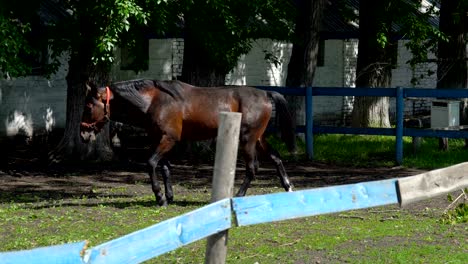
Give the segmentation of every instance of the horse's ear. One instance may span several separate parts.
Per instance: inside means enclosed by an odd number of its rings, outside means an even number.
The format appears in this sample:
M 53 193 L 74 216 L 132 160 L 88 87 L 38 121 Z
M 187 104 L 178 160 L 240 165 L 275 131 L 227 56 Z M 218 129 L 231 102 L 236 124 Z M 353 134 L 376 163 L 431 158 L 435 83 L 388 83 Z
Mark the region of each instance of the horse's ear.
M 88 83 L 84 84 L 86 85 L 86 94 L 84 95 L 88 96 L 88 95 L 91 91 L 92 88 L 90 87 Z
M 92 94 L 90 95 L 95 96 L 96 96 L 98 92 L 98 89 L 96 85 L 93 81 L 88 81 L 84 84 L 86 84 L 87 92 L 86 90 L 86 95 Z

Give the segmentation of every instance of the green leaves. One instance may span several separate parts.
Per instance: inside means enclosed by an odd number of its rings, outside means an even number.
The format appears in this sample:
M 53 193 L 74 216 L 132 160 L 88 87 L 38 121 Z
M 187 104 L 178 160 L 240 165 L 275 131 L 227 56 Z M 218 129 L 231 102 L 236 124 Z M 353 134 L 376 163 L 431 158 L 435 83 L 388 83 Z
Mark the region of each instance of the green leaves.
M 169 32 L 173 35 L 180 35 L 182 30 L 192 30 L 199 45 L 209 52 L 213 65 L 228 71 L 236 64 L 240 55 L 248 52 L 252 44 L 252 39 L 266 37 L 277 39 L 286 39 L 292 31 L 294 11 L 289 1 L 275 0 L 234 0 L 222 1 L 218 0 L 204 1 L 183 0 L 179 1 L 156 0 L 72 0 L 57 2 L 57 9 L 66 13 L 59 21 L 48 24 L 47 34 L 40 33 L 48 38 L 53 57 L 50 59 L 55 63 L 62 52 L 69 51 L 73 54 L 79 54 L 80 58 L 95 64 L 108 65 L 114 61 L 114 52 L 117 46 L 135 45 L 137 39 L 144 39 L 146 34 L 165 35 Z M 26 35 L 29 31 L 28 24 L 19 22 L 24 15 L 19 5 L 11 4 L 6 5 L 2 4 L 0 16 L 0 70 L 14 76 L 28 74 L 28 66 L 22 64 L 18 54 L 23 53 L 28 54 L 34 52 L 26 40 Z M 34 4 L 28 12 L 28 16 L 37 15 L 40 4 Z M 4 10 L 15 10 L 14 16 L 10 17 L 5 15 Z
M 438 40 L 447 40 L 446 36 L 442 33 L 434 23 L 434 18 L 438 16 L 438 11 L 434 6 L 428 7 L 425 11 L 421 9 L 421 4 L 408 2 L 403 1 L 400 8 L 396 11 L 403 15 L 397 16 L 396 15 L 397 21 L 401 26 L 400 34 L 409 40 L 405 45 L 413 54 L 413 58 L 407 62 L 412 66 L 414 66 L 419 63 L 427 62 L 429 52 L 435 53 L 437 46 Z
M 387 36 L 386 37 L 387 33 L 385 32 L 379 32 L 377 35 L 377 41 L 382 48 L 383 48 L 387 45 L 388 41 Z
M 251 48 L 253 40 L 259 38 L 288 39 L 293 31 L 295 10 L 289 1 L 271 0 L 259 0 L 197 1 L 186 0 L 177 2 L 178 6 L 177 9 L 183 14 L 185 30 L 191 34 L 196 39 L 197 45 L 207 51 L 209 56 L 210 64 L 226 72 L 226 73 L 235 66 L 240 56 L 248 52 Z
M 31 28 L 30 23 L 22 23 L 17 19 L 10 17 L 13 13 L 6 14 L 0 11 L 0 72 L 2 72 L 4 78 L 20 76 L 28 74 L 31 70 L 31 67 L 25 63 L 20 55 L 26 56 L 34 53 L 26 38 L 26 34 L 30 32 Z
M 114 62 L 114 49 L 119 43 L 121 34 L 130 31 L 131 27 L 136 25 L 147 24 L 147 18 L 149 14 L 134 0 L 118 0 L 116 1 L 105 1 L 105 4 L 98 5 L 93 9 L 96 13 L 96 16 L 104 16 L 104 19 L 97 22 L 99 26 L 100 30 L 96 32 L 96 49 L 93 53 L 92 60 L 94 64 Z

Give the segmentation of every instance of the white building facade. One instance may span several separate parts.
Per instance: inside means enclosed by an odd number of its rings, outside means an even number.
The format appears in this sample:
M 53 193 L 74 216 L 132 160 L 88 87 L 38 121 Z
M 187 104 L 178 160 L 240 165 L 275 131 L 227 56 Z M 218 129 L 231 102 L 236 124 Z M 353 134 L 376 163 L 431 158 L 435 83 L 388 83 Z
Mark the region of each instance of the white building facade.
M 35 133 L 46 133 L 58 128 L 64 128 L 66 116 L 66 76 L 68 71 L 67 56 L 62 57 L 63 64 L 58 71 L 48 79 L 37 76 L 0 80 L 0 137 L 11 136 L 20 133 L 30 136 Z M 226 78 L 226 85 L 275 86 L 284 86 L 286 78 L 289 60 L 293 44 L 263 39 L 255 41 L 252 50 L 240 58 L 238 64 Z M 130 70 L 120 70 L 124 62 L 120 51 L 116 51 L 116 60 L 111 72 L 112 81 L 128 80 L 140 78 L 161 79 L 174 79 L 181 75 L 183 62 L 183 39 L 176 38 L 172 39 L 149 39 L 149 63 L 147 71 L 136 73 Z M 330 39 L 324 41 L 323 58 L 323 65 L 317 67 L 314 83 L 316 87 L 354 87 L 355 83 L 358 40 L 354 39 Z M 404 47 L 404 41 L 400 41 L 398 52 L 398 66 L 393 70 L 392 87 L 415 87 L 434 88 L 436 84 L 436 76 L 427 76 L 428 68 L 436 73 L 436 64 L 426 64 L 412 69 L 406 62 L 411 58 L 410 52 Z M 314 119 L 325 124 L 342 124 L 352 109 L 353 97 L 321 97 L 314 98 Z M 275 59 L 275 63 L 265 60 L 265 54 L 271 54 Z M 409 110 L 414 111 L 414 102 L 409 100 L 406 106 Z M 413 85 L 411 80 L 415 78 L 419 80 L 419 85 Z

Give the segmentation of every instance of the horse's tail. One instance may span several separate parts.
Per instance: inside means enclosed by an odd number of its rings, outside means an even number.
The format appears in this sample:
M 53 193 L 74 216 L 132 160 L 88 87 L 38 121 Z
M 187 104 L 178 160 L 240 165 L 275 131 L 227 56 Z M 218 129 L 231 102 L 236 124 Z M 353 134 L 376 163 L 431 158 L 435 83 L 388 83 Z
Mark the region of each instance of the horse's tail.
M 279 127 L 281 134 L 281 138 L 285 143 L 289 151 L 293 154 L 296 150 L 296 139 L 295 132 L 296 124 L 288 108 L 287 102 L 285 98 L 282 94 L 273 91 L 269 91 L 268 93 L 275 103 L 276 109 L 276 113 L 279 118 Z

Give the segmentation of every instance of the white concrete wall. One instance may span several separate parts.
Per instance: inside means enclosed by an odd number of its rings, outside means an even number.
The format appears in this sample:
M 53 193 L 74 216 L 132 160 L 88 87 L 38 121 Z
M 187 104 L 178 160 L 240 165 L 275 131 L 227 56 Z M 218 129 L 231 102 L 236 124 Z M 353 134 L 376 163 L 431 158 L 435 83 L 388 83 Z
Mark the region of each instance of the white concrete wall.
M 240 85 L 263 86 L 284 86 L 285 84 L 287 72 L 287 67 L 291 54 L 292 44 L 288 43 L 272 41 L 268 39 L 259 39 L 253 43 L 253 47 L 249 53 L 242 56 L 239 60 L 238 64 L 226 78 L 226 85 Z M 275 65 L 275 64 L 266 60 L 265 57 L 268 54 L 274 54 L 275 60 L 280 63 Z
M 345 48 L 345 42 L 342 40 L 326 40 L 324 49 L 325 53 L 324 60 L 324 65 L 320 67 L 317 67 L 314 79 L 314 86 L 323 87 L 343 87 L 345 84 L 345 73 L 344 69 L 346 61 L 344 56 Z M 320 96 L 313 98 L 314 116 L 314 120 L 325 125 L 335 125 L 342 119 L 343 101 L 343 97 L 339 96 Z
M 398 48 L 397 67 L 392 70 L 392 87 L 419 88 L 435 88 L 437 83 L 436 75 L 437 67 L 437 63 L 429 63 L 419 64 L 412 68 L 407 62 L 412 56 L 411 52 L 407 49 L 405 45 L 408 41 L 404 40 L 398 43 Z M 433 98 L 407 98 L 405 102 L 405 113 L 408 115 L 417 115 L 430 109 L 430 103 Z M 391 97 L 390 108 L 391 113 L 395 113 L 395 99 Z M 435 54 L 430 54 L 429 58 L 435 58 Z
M 292 44 L 283 42 L 279 42 L 268 39 L 261 39 L 254 42 L 252 50 L 247 54 L 241 57 L 238 64 L 226 78 L 226 84 L 231 85 L 273 86 L 284 86 L 286 81 L 288 65 L 292 49 Z M 344 42 L 341 40 L 325 40 L 325 61 L 323 66 L 317 67 L 314 82 L 314 86 L 331 87 L 341 87 L 346 84 L 343 69 L 345 61 L 343 56 Z M 318 119 L 341 119 L 343 97 L 330 97 L 322 96 L 314 98 L 314 112 Z M 275 55 L 275 61 L 280 64 L 275 64 L 266 60 L 265 55 L 270 53 Z
M 63 65 L 56 74 L 49 79 L 41 77 L 31 77 L 6 80 L 0 80 L 0 137 L 6 135 L 7 131 L 14 134 L 19 127 L 25 127 L 21 133 L 42 132 L 51 127 L 64 127 L 65 123 L 66 97 L 66 83 L 65 79 L 68 67 L 66 55 L 62 59 Z M 238 64 L 226 78 L 226 84 L 262 86 L 284 86 L 287 73 L 287 69 L 293 44 L 262 39 L 255 41 L 251 51 L 241 57 Z M 126 80 L 138 78 L 167 79 L 173 79 L 181 75 L 183 60 L 183 39 L 150 39 L 149 44 L 149 67 L 147 71 L 139 73 L 128 71 L 120 70 L 120 51 L 116 51 L 117 58 L 111 73 L 112 81 Z M 315 75 L 314 86 L 329 87 L 353 87 L 356 78 L 357 40 L 325 40 L 325 59 L 324 66 L 318 67 Z M 399 42 L 398 67 L 393 70 L 392 87 L 400 86 L 405 87 L 435 87 L 435 75 L 427 76 L 427 70 L 436 71 L 436 64 L 419 65 L 413 69 L 406 63 L 412 54 L 405 48 L 404 41 Z M 314 101 L 314 112 L 317 120 L 332 124 L 343 121 L 348 117 L 352 107 L 353 97 L 316 97 Z M 274 54 L 276 64 L 265 60 L 266 54 Z M 420 82 L 414 85 L 410 82 L 415 76 Z
M 121 70 L 121 54 L 120 49 L 116 49 L 116 59 L 111 71 L 111 79 L 114 81 L 131 80 L 129 79 L 145 78 L 165 80 L 169 80 L 177 73 L 179 69 L 182 70 L 180 61 L 181 62 L 183 55 L 183 42 L 179 39 L 149 39 L 149 63 L 147 71 L 136 73 L 131 70 Z
M 0 79 L 0 137 L 11 136 L 18 134 L 30 136 L 34 133 L 39 134 L 49 131 L 56 127 L 64 128 L 66 116 L 66 94 L 67 89 L 65 77 L 68 71 L 68 56 L 65 55 L 61 57 L 62 64 L 57 73 L 53 75 L 48 79 L 43 77 L 35 76 L 20 78 L 4 79 Z

